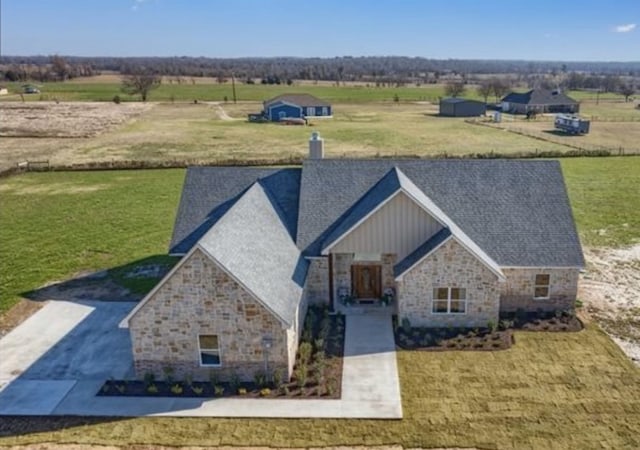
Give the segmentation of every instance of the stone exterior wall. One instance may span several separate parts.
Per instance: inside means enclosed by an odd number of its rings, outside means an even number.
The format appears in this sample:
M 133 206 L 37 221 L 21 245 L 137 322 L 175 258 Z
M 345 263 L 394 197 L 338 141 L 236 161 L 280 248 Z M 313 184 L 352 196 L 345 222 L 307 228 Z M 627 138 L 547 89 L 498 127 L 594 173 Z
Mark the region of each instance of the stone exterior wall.
M 398 316 L 400 321 L 407 317 L 412 326 L 439 327 L 455 326 L 464 327 L 485 327 L 490 320 L 498 322 L 499 310 L 499 284 L 498 277 L 473 255 L 452 238 L 402 277 L 404 278 L 398 282 Z M 432 313 L 433 289 L 438 287 L 457 287 L 466 289 L 467 305 L 465 314 L 452 314 Z
M 142 378 L 148 371 L 162 379 L 164 367 L 172 367 L 176 378 L 184 378 L 188 373 L 195 380 L 208 380 L 210 372 L 215 372 L 223 380 L 228 379 L 232 373 L 244 380 L 252 380 L 255 372 L 264 370 L 263 337 L 269 335 L 273 340 L 273 345 L 269 352 L 269 370 L 279 369 L 286 375 L 291 376 L 291 353 L 297 349 L 297 331 L 292 328 L 286 331 L 278 319 L 200 251 L 196 250 L 173 275 L 131 319 L 130 324 L 134 363 L 137 376 Z M 201 367 L 198 340 L 198 334 L 218 334 L 221 363 L 219 368 Z
M 501 311 L 512 312 L 521 309 L 525 311 L 535 311 L 574 310 L 579 276 L 579 268 L 518 268 L 516 269 L 502 269 L 508 281 L 501 286 Z M 545 300 L 534 299 L 535 274 L 550 274 L 550 298 Z
M 323 258 L 315 258 L 310 260 L 305 287 L 305 295 L 308 300 L 309 304 L 329 303 L 329 268 L 328 257 Z
M 341 288 L 346 288 L 348 293 L 352 295 L 351 266 L 355 264 L 377 264 L 381 265 L 382 288 L 382 292 L 389 287 L 396 289 L 396 284 L 393 269 L 397 259 L 395 254 L 382 254 L 380 262 L 354 262 L 354 254 L 350 253 L 338 253 L 334 255 L 333 271 L 334 273 L 334 280 L 335 298 L 337 302 L 339 298 L 338 293 Z

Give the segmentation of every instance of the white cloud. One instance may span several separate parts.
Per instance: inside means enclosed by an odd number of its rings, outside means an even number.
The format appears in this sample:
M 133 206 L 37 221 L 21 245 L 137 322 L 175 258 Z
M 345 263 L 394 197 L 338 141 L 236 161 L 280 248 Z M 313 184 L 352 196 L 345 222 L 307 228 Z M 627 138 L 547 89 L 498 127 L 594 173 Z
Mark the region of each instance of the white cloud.
M 149 0 L 134 0 L 134 3 L 131 8 L 133 11 L 137 11 L 143 3 L 144 3 Z
M 621 33 L 625 33 L 633 31 L 636 27 L 636 23 L 633 23 L 629 24 L 625 24 L 619 25 L 614 27 L 614 32 Z

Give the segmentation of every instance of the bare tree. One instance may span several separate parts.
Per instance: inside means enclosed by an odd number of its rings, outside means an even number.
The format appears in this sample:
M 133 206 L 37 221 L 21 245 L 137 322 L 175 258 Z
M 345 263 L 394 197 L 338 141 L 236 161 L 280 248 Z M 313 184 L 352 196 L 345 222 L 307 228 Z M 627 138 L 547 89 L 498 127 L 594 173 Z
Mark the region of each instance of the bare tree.
M 620 88 L 620 92 L 625 98 L 625 102 L 628 102 L 630 97 L 635 94 L 635 87 L 631 84 L 625 84 Z
M 122 83 L 122 91 L 130 95 L 140 95 L 143 102 L 146 102 L 150 91 L 157 88 L 161 83 L 161 77 L 153 73 L 149 70 L 143 68 L 141 69 L 134 70 L 123 76 Z
M 69 67 L 65 59 L 58 55 L 54 55 L 50 57 L 51 70 L 57 77 L 61 81 L 65 81 L 69 77 L 70 73 Z
M 499 101 L 500 97 L 504 96 L 510 88 L 510 83 L 506 79 L 496 78 L 492 78 L 491 83 L 492 91 L 494 95 L 497 103 Z
M 485 103 L 487 103 L 488 97 L 490 96 L 493 91 L 493 87 L 490 80 L 483 80 L 483 82 L 482 80 L 476 89 L 477 93 L 477 94 L 483 97 Z
M 445 84 L 444 91 L 446 96 L 453 97 L 457 97 L 465 92 L 466 88 L 463 82 L 454 81 L 450 81 Z

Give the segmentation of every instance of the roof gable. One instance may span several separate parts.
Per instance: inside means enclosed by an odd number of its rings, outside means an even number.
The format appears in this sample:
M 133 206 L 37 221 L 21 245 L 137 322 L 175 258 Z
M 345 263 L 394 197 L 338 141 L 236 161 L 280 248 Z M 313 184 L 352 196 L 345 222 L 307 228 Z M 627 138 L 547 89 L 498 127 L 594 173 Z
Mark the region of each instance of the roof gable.
M 308 256 L 320 255 L 325 241 L 358 201 L 395 166 L 456 225 L 488 256 L 501 266 L 544 267 L 582 267 L 584 263 L 581 249 L 559 163 L 555 161 L 507 160 L 368 160 L 325 159 L 304 161 L 302 176 L 297 241 L 298 247 Z
M 524 93 L 518 93 L 514 92 L 510 93 L 501 100 L 504 102 L 521 104 L 542 105 L 540 104 L 553 105 L 577 104 L 578 102 L 561 92 L 538 88 L 539 89 L 534 89 Z
M 308 266 L 308 262 L 303 258 L 282 221 L 282 212 L 266 190 L 261 182 L 256 182 L 246 191 L 220 220 L 216 223 L 163 279 L 121 322 L 120 327 L 126 327 L 129 321 L 177 271 L 197 251 L 202 251 L 206 256 L 231 277 L 286 326 L 290 326 L 295 319 L 296 311 L 301 299 Z
M 282 212 L 284 222 L 293 239 L 297 233 L 297 220 L 301 169 L 270 169 L 247 167 L 190 167 L 186 174 L 170 245 L 170 254 L 186 254 L 206 232 L 220 220 L 255 181 L 260 180 Z
M 293 323 L 297 307 L 301 299 L 308 264 L 301 255 L 282 220 L 282 213 L 264 188 L 261 182 L 255 182 L 221 220 L 205 234 L 198 244 L 208 255 L 224 268 L 283 322 L 288 325 Z
M 303 107 L 326 106 L 327 108 L 331 104 L 327 102 L 309 94 L 303 93 L 288 93 L 286 94 L 282 94 L 268 100 L 264 102 L 265 108 L 269 108 L 271 104 L 278 102 L 282 102 Z

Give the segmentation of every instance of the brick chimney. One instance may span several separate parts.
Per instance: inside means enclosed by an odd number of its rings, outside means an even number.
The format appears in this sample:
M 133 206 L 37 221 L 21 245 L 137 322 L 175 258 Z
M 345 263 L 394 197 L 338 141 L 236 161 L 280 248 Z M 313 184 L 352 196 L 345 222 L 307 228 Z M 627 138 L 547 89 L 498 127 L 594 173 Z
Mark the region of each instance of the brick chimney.
M 313 132 L 309 141 L 309 159 L 324 159 L 324 141 L 320 136 L 318 132 Z

